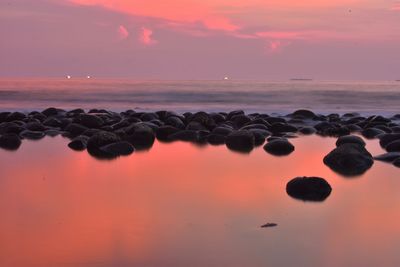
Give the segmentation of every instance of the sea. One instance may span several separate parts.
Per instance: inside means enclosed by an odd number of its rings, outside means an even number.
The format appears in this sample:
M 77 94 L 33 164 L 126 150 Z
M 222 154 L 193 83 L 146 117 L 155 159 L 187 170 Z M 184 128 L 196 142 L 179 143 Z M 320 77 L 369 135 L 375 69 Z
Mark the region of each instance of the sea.
M 400 94 L 400 81 L 308 81 L 304 80 L 276 81 L 238 81 L 234 80 L 194 81 L 143 81 L 128 79 L 74 79 L 40 79 L 35 79 L 0 79 L 0 110 L 21 110 L 26 111 L 39 110 L 52 106 L 65 109 L 82 108 L 86 109 L 101 108 L 116 111 L 131 109 L 143 111 L 172 110 L 180 112 L 193 111 L 227 111 L 241 109 L 250 112 L 288 113 L 301 108 L 311 109 L 321 113 L 334 113 L 357 112 L 364 114 L 374 114 L 391 115 L 399 112 Z

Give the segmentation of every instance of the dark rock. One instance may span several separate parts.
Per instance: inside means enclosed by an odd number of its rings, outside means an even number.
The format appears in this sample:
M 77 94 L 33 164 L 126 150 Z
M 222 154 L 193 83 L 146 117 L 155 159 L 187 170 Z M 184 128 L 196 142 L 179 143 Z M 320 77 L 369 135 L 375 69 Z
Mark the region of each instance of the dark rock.
M 306 127 L 301 127 L 299 130 L 299 132 L 305 135 L 311 135 L 315 133 L 316 133 L 317 130 L 313 127 L 309 126 L 304 126 Z
M 88 129 L 84 131 L 81 135 L 85 136 L 90 137 L 97 133 L 101 131 L 102 130 L 96 129 L 90 128 L 92 129 Z
M 140 118 L 143 121 L 147 121 L 158 120 L 159 118 L 159 116 L 155 113 L 145 113 L 141 115 Z
M 47 130 L 44 132 L 46 136 L 54 137 L 59 135 L 62 133 L 59 131 L 54 129 L 50 129 L 48 130 Z
M 252 121 L 252 120 L 249 116 L 241 114 L 242 115 L 236 115 L 231 118 L 231 120 L 236 126 L 236 128 L 240 128 L 244 126 L 246 124 Z
M 197 131 L 189 130 L 181 130 L 177 132 L 170 135 L 169 136 L 169 140 L 172 141 L 180 141 L 193 142 L 197 142 L 199 139 L 199 135 Z
M 355 124 L 349 124 L 345 126 L 351 131 L 349 132 L 361 132 L 363 129 L 359 126 Z
M 226 136 L 215 134 L 210 134 L 209 136 L 208 134 L 207 140 L 209 144 L 214 145 L 221 145 L 225 144 L 225 142 Z
M 262 224 L 261 228 L 269 228 L 278 226 L 278 224 L 274 223 L 267 223 L 263 225 Z
M 269 124 L 280 123 L 286 124 L 286 120 L 284 118 L 276 117 L 267 117 L 263 119 L 269 123 Z
M 43 125 L 51 127 L 61 127 L 62 124 L 60 120 L 56 118 L 52 117 L 48 118 L 43 121 Z
M 392 162 L 399 158 L 400 158 L 400 152 L 387 152 L 389 153 L 382 154 L 374 157 L 375 161 L 376 160 L 387 162 Z
M 21 137 L 26 139 L 33 140 L 38 140 L 43 138 L 44 136 L 45 138 L 45 134 L 44 132 L 36 131 L 25 130 L 20 133 L 20 135 Z
M 379 137 L 379 142 L 381 146 L 382 147 L 384 148 L 390 143 L 397 140 L 400 140 L 400 133 L 392 133 L 388 134 L 383 134 L 383 135 Z
M 396 140 L 388 144 L 385 148 L 388 152 L 400 152 L 400 140 Z
M 366 128 L 368 129 L 364 129 L 361 133 L 364 137 L 368 139 L 372 139 L 381 134 L 385 134 L 386 133 L 382 130 L 375 128 Z
M 110 144 L 115 143 L 120 141 L 120 137 L 115 134 L 110 132 L 100 131 L 88 139 L 87 146 L 88 153 L 95 157 L 100 159 L 105 158 L 112 158 L 115 156 L 111 154 L 102 150 L 101 147 L 103 147 Z
M 169 125 L 164 125 L 166 126 L 162 126 L 157 129 L 156 134 L 157 139 L 161 141 L 168 141 L 170 140 L 169 136 L 173 134 L 178 132 L 180 130 L 174 127 Z
M 27 116 L 23 113 L 19 112 L 13 112 L 9 114 L 8 115 L 5 121 L 9 122 L 21 120 L 21 121 L 25 119 L 26 119 Z
M 250 124 L 246 125 L 239 129 L 242 130 L 258 129 L 259 129 L 268 131 L 269 129 L 266 125 L 262 124 Z
M 292 116 L 299 116 L 305 118 L 309 118 L 311 119 L 315 117 L 316 115 L 315 113 L 309 110 L 301 109 L 299 110 L 298 110 L 292 113 Z
M 45 131 L 46 129 L 41 123 L 35 122 L 31 122 L 27 123 L 25 127 L 26 127 L 26 129 L 33 131 Z
M 125 141 L 121 141 L 121 142 L 114 143 L 104 146 L 103 146 L 99 149 L 105 152 L 105 153 L 110 154 L 114 156 L 119 156 L 123 155 L 124 156 L 132 154 L 134 152 L 134 148 L 129 142 Z
M 277 122 L 275 123 L 274 123 L 268 128 L 274 133 L 281 133 L 292 132 L 296 132 L 299 130 L 296 127 L 285 123 Z
M 42 111 L 42 115 L 43 114 L 47 117 L 58 115 L 58 110 L 56 109 L 57 108 L 52 107 L 48 108 Z
M 165 121 L 165 124 L 168 125 L 172 126 L 178 129 L 185 129 L 185 125 L 182 120 L 178 117 L 174 116 L 172 116 L 168 117 Z
M 201 130 L 207 130 L 207 127 L 206 127 L 202 124 L 199 122 L 195 121 L 191 121 L 186 127 L 186 130 L 200 131 Z
M 239 115 L 245 115 L 244 111 L 242 110 L 234 110 L 236 111 L 232 111 L 227 114 L 226 119 L 227 120 L 231 120 L 232 118 L 233 117 Z
M 91 128 L 100 128 L 104 123 L 103 119 L 98 116 L 91 114 L 80 114 L 79 119 L 80 117 L 80 124 L 86 127 Z
M 396 159 L 393 163 L 393 165 L 399 168 L 400 168 L 400 158 Z
M 85 132 L 88 128 L 82 125 L 75 123 L 70 123 L 65 129 L 66 133 L 67 132 L 73 137 L 80 135 Z
M 265 142 L 266 138 L 269 134 L 265 135 L 267 134 L 263 133 L 264 130 L 252 129 L 253 130 L 249 130 L 254 136 L 254 143 L 256 147 L 263 145 Z
M 391 127 L 392 132 L 395 133 L 400 133 L 400 126 L 395 126 Z
M 13 133 L 8 133 L 0 136 L 0 147 L 7 150 L 16 150 L 20 147 L 21 143 L 21 141 L 18 135 Z
M 231 128 L 219 126 L 213 129 L 212 134 L 220 135 L 225 136 L 229 135 L 233 130 Z
M 254 148 L 255 144 L 255 138 L 253 134 L 249 131 L 245 130 L 240 130 L 242 131 L 234 131 L 230 134 L 227 137 L 225 141 L 226 144 L 229 149 L 240 152 L 249 152 Z
M 288 141 L 284 139 L 277 139 L 267 143 L 264 147 L 264 150 L 269 153 L 276 156 L 283 156 L 288 155 L 294 151 L 295 149 L 295 147 Z
M 11 133 L 18 134 L 24 130 L 25 130 L 25 128 L 14 122 L 5 122 L 0 124 L 0 134 L 1 134 Z
M 286 189 L 287 194 L 292 197 L 298 199 L 305 201 L 324 201 L 331 193 L 332 189 L 328 182 L 322 178 L 318 177 L 298 177 L 293 179 L 287 184 Z
M 358 144 L 364 147 L 366 146 L 366 144 L 364 140 L 358 136 L 350 135 L 345 135 L 347 136 L 342 136 L 337 139 L 336 145 L 337 147 L 343 144 L 348 143 Z
M 134 148 L 138 150 L 147 149 L 151 148 L 154 143 L 155 139 L 155 135 L 152 128 L 145 124 L 138 124 L 140 123 L 133 125 L 126 130 L 127 135 L 125 139 L 127 141 L 131 143 L 134 147 Z
M 87 144 L 89 137 L 85 136 L 79 136 L 75 138 L 68 144 L 68 148 L 69 147 L 74 150 L 79 151 L 85 150 L 87 146 Z
M 347 176 L 351 176 L 363 174 L 366 171 L 373 165 L 373 159 L 371 154 L 362 146 L 358 144 L 349 143 L 345 143 L 331 151 L 324 159 L 324 163 L 332 169 L 340 174 Z

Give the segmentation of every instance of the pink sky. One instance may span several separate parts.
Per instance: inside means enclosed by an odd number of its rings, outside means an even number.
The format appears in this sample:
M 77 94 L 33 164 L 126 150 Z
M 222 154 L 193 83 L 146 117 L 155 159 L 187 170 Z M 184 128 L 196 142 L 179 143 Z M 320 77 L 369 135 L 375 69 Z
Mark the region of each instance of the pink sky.
M 0 0 L 0 76 L 63 76 L 67 74 L 98 77 L 122 77 L 162 79 L 218 79 L 225 76 L 240 79 L 285 79 L 293 77 L 309 77 L 320 79 L 400 79 L 400 2 L 391 0 L 338 0 L 334 1 L 296 0 L 135 0 Z

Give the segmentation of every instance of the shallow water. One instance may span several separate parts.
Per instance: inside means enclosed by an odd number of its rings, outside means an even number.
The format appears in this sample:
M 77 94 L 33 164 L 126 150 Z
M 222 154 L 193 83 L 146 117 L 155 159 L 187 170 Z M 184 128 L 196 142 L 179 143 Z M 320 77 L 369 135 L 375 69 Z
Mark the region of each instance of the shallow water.
M 302 108 L 306 108 L 323 113 L 337 112 L 341 113 L 353 111 L 370 114 L 392 115 L 399 112 L 398 105 L 400 101 L 400 82 L 390 81 L 369 82 L 351 81 L 278 81 L 274 82 L 260 81 L 145 81 L 123 80 L 87 79 L 73 79 L 69 80 L 63 79 L 0 79 L 0 110 L 29 110 L 42 109 L 52 106 L 69 109 L 76 108 L 103 108 L 118 111 L 129 109 L 144 110 L 154 110 L 166 109 L 180 112 L 201 110 L 210 111 L 230 111 L 234 109 L 242 109 L 248 112 L 268 112 L 287 113 Z
M 399 248 L 400 244 L 400 171 L 391 165 L 376 161 L 371 169 L 360 177 L 346 178 L 336 174 L 322 163 L 323 157 L 334 148 L 335 139 L 310 136 L 291 140 L 297 149 L 288 157 L 275 157 L 268 154 L 260 147 L 248 155 L 231 152 L 224 146 L 198 146 L 188 143 L 155 143 L 151 151 L 137 153 L 111 161 L 99 161 L 85 153 L 68 150 L 66 139 L 48 137 L 38 142 L 25 141 L 17 152 L 0 151 L 0 267 L 94 266 L 98 267 L 131 266 L 313 266 L 342 266 L 400 266 Z M 289 197 L 285 192 L 286 183 L 292 178 L 303 175 L 324 177 L 334 189 L 328 199 L 320 203 L 303 202 Z M 382 153 L 378 141 L 368 141 L 367 149 L 374 155 Z M 260 228 L 264 223 L 278 223 L 275 228 Z

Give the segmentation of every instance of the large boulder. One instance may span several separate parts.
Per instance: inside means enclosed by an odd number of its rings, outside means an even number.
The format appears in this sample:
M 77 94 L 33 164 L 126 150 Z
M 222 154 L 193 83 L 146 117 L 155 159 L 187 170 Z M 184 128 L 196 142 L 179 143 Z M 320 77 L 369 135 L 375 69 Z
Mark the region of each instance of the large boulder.
M 155 135 L 152 128 L 151 129 L 148 125 L 141 123 L 137 123 L 128 128 L 126 131 L 127 137 L 126 135 L 125 140 L 131 143 L 134 147 L 134 148 L 138 150 L 147 149 L 151 148 L 155 140 Z
M 264 150 L 269 153 L 276 156 L 283 156 L 288 155 L 294 151 L 296 149 L 295 148 L 290 142 L 285 139 L 281 138 L 268 142 L 264 147 Z
M 100 158 L 112 158 L 115 156 L 113 155 L 102 150 L 103 149 L 100 148 L 113 143 L 119 142 L 120 140 L 119 136 L 113 133 L 104 131 L 100 131 L 89 138 L 87 144 L 87 149 L 89 153 L 90 154 L 95 157 Z
M 70 123 L 65 129 L 65 130 L 71 137 L 75 137 L 80 135 L 85 132 L 88 128 L 82 125 L 75 123 Z
M 254 135 L 250 131 L 244 130 L 238 130 L 240 131 L 235 131 L 230 134 L 227 136 L 225 141 L 228 148 L 234 151 L 243 152 L 249 152 L 254 149 L 255 143 L 255 139 Z
M 79 136 L 75 138 L 68 144 L 68 148 L 69 147 L 74 150 L 79 151 L 85 150 L 87 146 L 87 144 L 89 137 L 85 136 Z
M 0 147 L 7 150 L 16 150 L 20 147 L 21 143 L 21 141 L 18 135 L 14 133 L 8 133 L 0 136 Z
M 384 148 L 390 143 L 397 140 L 400 140 L 400 133 L 390 133 L 388 134 L 384 134 L 379 137 L 379 142 L 381 146 L 382 147 Z
M 91 114 L 81 114 L 79 118 L 80 118 L 80 124 L 85 126 L 89 128 L 100 128 L 104 123 L 103 119 L 98 116 Z
M 292 197 L 298 199 L 306 201 L 324 201 L 331 193 L 332 189 L 328 182 L 322 178 L 318 177 L 297 177 L 288 182 L 286 188 L 287 194 Z
M 335 149 L 325 156 L 323 162 L 333 170 L 343 175 L 347 176 L 351 176 L 363 174 L 366 171 L 373 165 L 373 160 L 372 156 L 362 145 L 350 143 L 345 143 Z
M 166 125 L 159 127 L 156 132 L 156 136 L 158 140 L 166 142 L 171 140 L 170 139 L 169 136 L 180 131 L 179 129 L 169 125 Z
M 386 133 L 382 130 L 377 128 L 366 128 L 368 129 L 364 129 L 361 133 L 364 137 L 368 139 L 372 139 L 378 136 L 379 135 L 384 134 Z
M 301 110 L 296 110 L 296 111 L 292 113 L 292 116 L 307 118 L 311 119 L 317 116 L 316 115 L 314 112 L 313 112 L 309 110 L 303 109 L 299 109 Z
M 130 143 L 126 141 L 122 141 L 120 142 L 114 143 L 107 145 L 101 147 L 100 150 L 101 150 L 108 154 L 115 156 L 115 157 L 120 156 L 124 156 L 132 154 L 134 152 L 134 148 L 131 143 Z
M 394 141 L 388 144 L 385 148 L 388 152 L 400 152 L 400 140 L 395 140 L 397 141 Z

